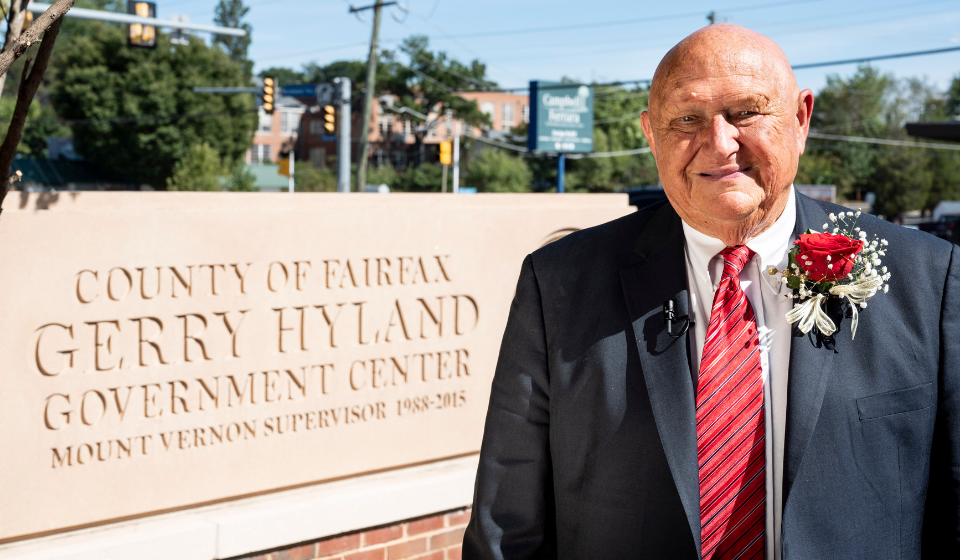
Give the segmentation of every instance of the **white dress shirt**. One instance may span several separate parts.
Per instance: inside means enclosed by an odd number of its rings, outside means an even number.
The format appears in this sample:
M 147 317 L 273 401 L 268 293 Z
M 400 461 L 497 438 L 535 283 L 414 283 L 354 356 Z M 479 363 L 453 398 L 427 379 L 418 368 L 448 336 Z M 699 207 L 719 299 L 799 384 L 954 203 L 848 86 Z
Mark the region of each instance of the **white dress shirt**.
M 766 477 L 766 560 L 780 560 L 781 554 L 782 482 L 788 375 L 791 338 L 791 327 L 784 315 L 793 307 L 789 289 L 780 282 L 780 277 L 766 274 L 771 265 L 781 269 L 786 267 L 788 250 L 792 245 L 796 216 L 796 202 L 794 190 L 791 186 L 788 202 L 782 214 L 771 227 L 746 244 L 756 254 L 739 275 L 741 286 L 755 313 L 760 345 L 760 356 L 764 390 Z M 690 300 L 689 313 L 696 326 L 691 328 L 694 343 L 690 345 L 691 367 L 698 372 L 714 297 L 721 278 L 723 263 L 716 255 L 726 247 L 723 242 L 699 232 L 684 222 L 686 266 Z

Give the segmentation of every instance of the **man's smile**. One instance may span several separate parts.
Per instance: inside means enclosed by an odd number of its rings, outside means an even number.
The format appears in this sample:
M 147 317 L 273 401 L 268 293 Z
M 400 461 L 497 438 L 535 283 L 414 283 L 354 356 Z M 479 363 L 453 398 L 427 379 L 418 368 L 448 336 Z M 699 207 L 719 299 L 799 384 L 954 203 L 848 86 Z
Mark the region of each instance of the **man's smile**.
M 698 176 L 709 180 L 716 181 L 733 180 L 746 177 L 748 172 L 754 169 L 754 166 L 738 167 L 740 166 L 730 166 L 697 173 Z

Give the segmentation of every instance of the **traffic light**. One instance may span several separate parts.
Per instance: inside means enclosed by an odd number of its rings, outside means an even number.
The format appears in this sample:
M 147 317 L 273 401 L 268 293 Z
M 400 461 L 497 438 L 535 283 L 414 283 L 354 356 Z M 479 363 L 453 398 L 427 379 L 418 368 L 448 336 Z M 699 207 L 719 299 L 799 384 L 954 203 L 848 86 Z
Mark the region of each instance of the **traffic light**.
M 336 134 L 336 108 L 332 105 L 324 105 L 323 110 L 324 128 L 327 134 Z
M 276 79 L 271 77 L 265 77 L 263 80 L 262 93 L 261 91 L 262 99 L 262 107 L 265 113 L 273 115 L 274 109 L 274 98 L 276 91 Z
M 451 165 L 452 161 L 452 147 L 450 141 L 444 141 L 439 144 L 440 154 L 440 163 L 447 166 Z
M 139 23 L 128 24 L 128 46 L 132 46 L 146 48 L 155 48 L 157 43 L 156 27 L 152 25 L 148 25 Z M 127 13 L 133 15 L 145 18 L 156 18 L 156 4 L 152 2 L 144 2 L 128 0 L 127 5 Z
M 283 176 L 290 177 L 290 166 L 291 158 L 289 153 L 285 155 L 281 155 L 281 159 L 278 163 L 278 173 Z

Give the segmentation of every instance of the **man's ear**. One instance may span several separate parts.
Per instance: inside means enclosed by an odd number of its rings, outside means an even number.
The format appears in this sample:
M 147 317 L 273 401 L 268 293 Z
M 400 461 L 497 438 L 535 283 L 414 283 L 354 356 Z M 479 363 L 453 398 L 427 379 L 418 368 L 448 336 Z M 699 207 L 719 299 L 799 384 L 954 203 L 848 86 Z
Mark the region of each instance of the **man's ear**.
M 649 111 L 645 110 L 640 114 L 642 129 L 651 149 L 651 153 L 656 159 L 656 147 L 650 119 Z
M 796 116 L 799 128 L 798 132 L 799 152 L 802 156 L 804 152 L 805 144 L 809 131 L 810 124 L 814 103 L 814 97 L 811 89 L 807 89 L 800 92 L 798 100 L 798 108 Z

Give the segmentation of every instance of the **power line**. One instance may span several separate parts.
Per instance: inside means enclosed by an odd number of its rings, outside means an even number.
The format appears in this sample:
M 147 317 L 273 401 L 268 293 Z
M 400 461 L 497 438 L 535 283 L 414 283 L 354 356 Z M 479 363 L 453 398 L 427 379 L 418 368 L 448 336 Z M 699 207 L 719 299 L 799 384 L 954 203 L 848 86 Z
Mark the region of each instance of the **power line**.
M 885 145 L 915 148 L 924 148 L 953 150 L 960 151 L 960 143 L 956 144 L 917 142 L 876 138 L 836 135 L 811 132 L 807 135 L 812 138 L 828 140 Z
M 82 124 L 117 123 L 154 122 L 168 120 L 188 120 L 219 117 L 222 116 L 236 116 L 242 114 L 257 113 L 257 109 L 245 110 L 177 115 L 146 117 L 124 117 L 92 119 L 30 119 L 30 122 L 39 123 Z
M 580 30 L 580 29 L 615 26 L 694 17 L 703 17 L 703 10 L 672 14 L 668 15 L 626 19 L 611 20 L 588 23 L 538 27 L 459 34 L 454 37 L 447 36 L 452 39 L 459 38 L 494 37 L 558 31 Z M 804 1 L 793 0 L 778 2 L 748 5 L 725 9 L 725 12 L 760 9 L 792 4 L 821 2 L 826 0 L 816 0 Z
M 802 64 L 791 66 L 794 70 L 846 64 L 867 62 L 877 60 L 882 60 L 918 56 L 943 53 L 947 52 L 960 51 L 960 46 L 956 46 L 937 49 L 882 55 L 835 61 Z

